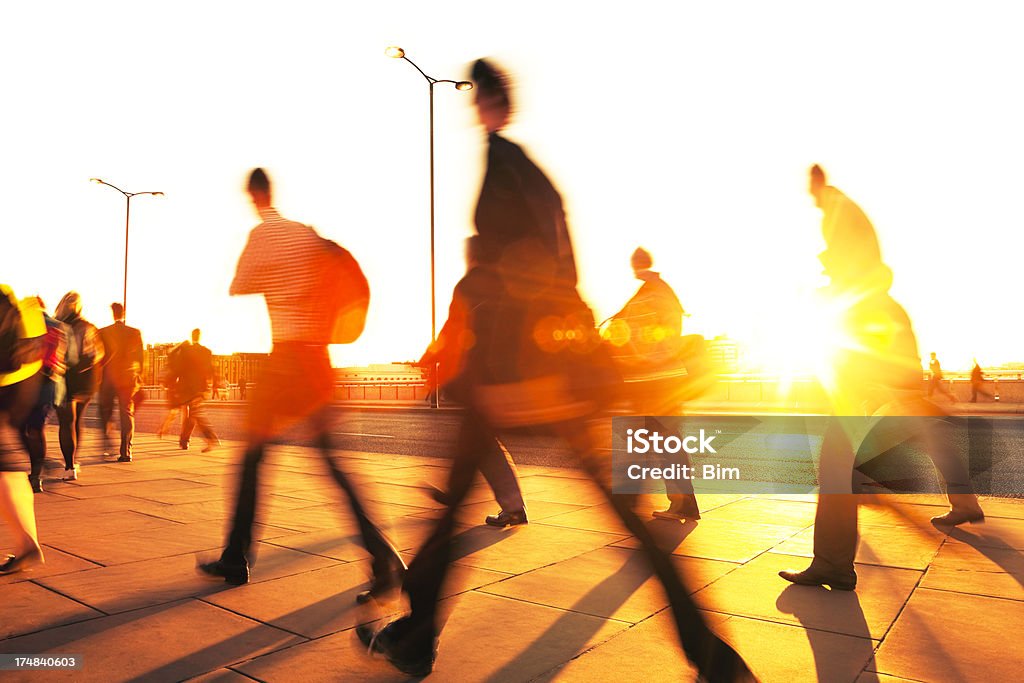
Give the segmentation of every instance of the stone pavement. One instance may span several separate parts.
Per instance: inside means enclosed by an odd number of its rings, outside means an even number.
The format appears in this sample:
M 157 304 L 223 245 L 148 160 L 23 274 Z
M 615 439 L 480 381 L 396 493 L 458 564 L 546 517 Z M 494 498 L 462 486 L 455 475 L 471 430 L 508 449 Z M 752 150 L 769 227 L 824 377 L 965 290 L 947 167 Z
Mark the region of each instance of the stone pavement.
M 35 501 L 47 564 L 29 573 L 0 577 L 0 653 L 82 655 L 85 665 L 78 671 L 0 672 L 0 681 L 153 681 L 404 681 L 384 660 L 367 657 L 354 635 L 354 626 L 399 611 L 402 603 L 356 608 L 353 597 L 368 585 L 369 567 L 344 504 L 313 450 L 281 445 L 268 455 L 253 582 L 241 588 L 203 581 L 194 572 L 196 557 L 213 557 L 221 546 L 241 448 L 235 443 L 208 455 L 177 450 L 176 442 L 139 434 L 134 464 L 116 464 L 87 455 L 78 483 L 49 482 Z M 875 498 L 862 508 L 857 592 L 788 585 L 775 575 L 779 569 L 805 566 L 811 548 L 814 501 L 808 496 L 750 497 L 720 494 L 700 497 L 705 517 L 698 523 L 649 522 L 680 567 L 712 627 L 740 652 L 762 681 L 998 681 L 1020 679 L 1019 635 L 1024 625 L 1024 501 L 985 499 L 988 523 L 941 534 L 927 521 L 944 507 L 934 495 Z M 597 491 L 576 470 L 527 466 L 521 469 L 531 517 L 529 526 L 501 531 L 480 524 L 496 508 L 486 487 L 479 484 L 463 507 L 457 538 L 457 565 L 443 598 L 447 620 L 432 681 L 691 681 L 694 673 L 680 653 L 664 595 L 631 538 L 619 525 Z M 345 466 L 361 484 L 376 516 L 410 558 L 439 512 L 421 482 L 444 482 L 445 460 L 341 451 Z M 0 551 L 11 549 L 10 533 L 0 525 Z M 650 497 L 641 501 L 644 515 L 663 501 Z

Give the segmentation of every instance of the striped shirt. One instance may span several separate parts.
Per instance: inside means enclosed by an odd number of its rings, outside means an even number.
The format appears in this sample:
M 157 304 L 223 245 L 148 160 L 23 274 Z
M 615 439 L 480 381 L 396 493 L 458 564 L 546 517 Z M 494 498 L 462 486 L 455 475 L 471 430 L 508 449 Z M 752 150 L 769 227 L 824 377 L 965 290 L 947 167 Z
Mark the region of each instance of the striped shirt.
M 251 231 L 247 244 L 238 261 L 235 276 L 230 288 L 230 295 L 263 294 L 267 305 L 274 342 L 299 342 L 328 345 L 333 323 L 333 311 L 328 311 L 320 282 L 323 272 L 325 254 L 324 241 L 312 227 L 284 219 L 273 207 L 260 210 L 263 221 Z

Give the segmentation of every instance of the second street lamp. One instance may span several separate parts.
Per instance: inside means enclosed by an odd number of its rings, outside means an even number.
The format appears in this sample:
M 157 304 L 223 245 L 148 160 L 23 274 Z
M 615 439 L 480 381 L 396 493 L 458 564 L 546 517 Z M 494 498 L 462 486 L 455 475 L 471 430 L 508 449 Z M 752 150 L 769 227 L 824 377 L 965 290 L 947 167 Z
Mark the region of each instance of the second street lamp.
M 385 55 L 392 58 L 405 60 L 413 66 L 428 82 L 429 90 L 429 138 L 430 160 L 429 164 L 430 182 L 430 269 L 431 291 L 431 344 L 436 340 L 436 290 L 435 267 L 435 192 L 434 169 L 434 85 L 441 83 L 448 83 L 453 85 L 456 90 L 465 91 L 472 89 L 473 85 L 470 81 L 458 81 L 447 79 L 437 79 L 428 75 L 406 56 L 405 51 L 400 47 L 392 46 L 385 49 Z M 431 377 L 431 391 L 433 398 L 432 405 L 437 409 L 439 401 L 438 371 L 435 363 Z
M 90 178 L 92 182 L 110 187 L 121 193 L 126 199 L 125 233 L 124 276 L 122 305 L 124 308 L 126 320 L 127 302 L 128 256 L 128 247 L 130 212 L 131 199 L 136 196 L 144 195 L 163 196 L 164 192 L 158 191 L 132 192 L 125 191 L 118 187 L 99 178 Z

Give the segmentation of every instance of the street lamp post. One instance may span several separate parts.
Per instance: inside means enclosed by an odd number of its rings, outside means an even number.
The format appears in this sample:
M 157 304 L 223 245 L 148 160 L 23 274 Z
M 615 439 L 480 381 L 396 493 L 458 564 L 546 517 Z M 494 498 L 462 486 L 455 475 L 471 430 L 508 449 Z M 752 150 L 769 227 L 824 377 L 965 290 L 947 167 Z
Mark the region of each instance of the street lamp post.
M 431 310 L 431 344 L 436 340 L 436 291 L 435 268 L 435 201 L 434 146 L 434 85 L 441 83 L 451 83 L 457 91 L 467 91 L 473 88 L 473 84 L 468 81 L 458 81 L 447 79 L 437 79 L 428 75 L 406 56 L 405 52 L 401 47 L 392 46 L 385 49 L 385 55 L 397 59 L 403 59 L 412 65 L 428 82 L 429 98 L 429 151 L 430 203 L 430 266 Z M 437 366 L 435 363 L 431 381 L 432 405 L 437 409 L 439 402 L 439 394 Z
M 125 236 L 124 269 L 124 276 L 122 306 L 124 307 L 126 319 L 127 301 L 128 257 L 129 222 L 130 218 L 130 202 L 133 197 L 142 195 L 163 196 L 164 192 L 158 191 L 132 192 L 127 192 L 118 187 L 99 178 L 90 178 L 91 182 L 108 186 L 120 192 L 126 199 Z

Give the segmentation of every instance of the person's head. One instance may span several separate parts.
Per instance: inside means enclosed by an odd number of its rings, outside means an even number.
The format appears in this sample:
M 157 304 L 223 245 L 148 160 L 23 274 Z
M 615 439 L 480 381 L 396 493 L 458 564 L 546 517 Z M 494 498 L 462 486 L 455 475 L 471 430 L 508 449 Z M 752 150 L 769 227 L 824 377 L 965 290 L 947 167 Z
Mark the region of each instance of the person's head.
M 633 253 L 631 257 L 631 265 L 635 274 L 639 274 L 640 272 L 649 270 L 653 264 L 653 260 L 649 252 L 642 247 L 638 247 Z
M 827 183 L 825 173 L 820 165 L 815 164 L 810 168 L 809 175 L 809 191 L 816 201 L 820 201 L 821 192 Z
M 121 303 L 114 302 L 110 304 L 112 315 L 115 322 L 123 321 L 125 316 L 124 307 Z
M 479 121 L 489 133 L 499 131 L 507 125 L 511 114 L 510 84 L 506 75 L 492 64 L 484 59 L 479 59 L 473 65 L 471 71 L 471 79 L 474 83 L 475 102 Z
M 81 314 L 82 305 L 80 295 L 74 291 L 69 291 L 61 299 L 55 311 L 55 317 L 62 321 L 66 321 Z
M 250 174 L 247 186 L 247 190 L 257 210 L 261 210 L 272 206 L 272 198 L 271 185 L 268 177 L 265 171 L 261 168 L 256 168 Z
M 192 341 L 194 344 L 198 344 L 200 340 L 201 332 L 199 328 L 192 329 L 191 336 Z
M 930 358 L 933 360 L 937 359 L 936 358 L 936 352 L 931 352 L 930 354 Z

